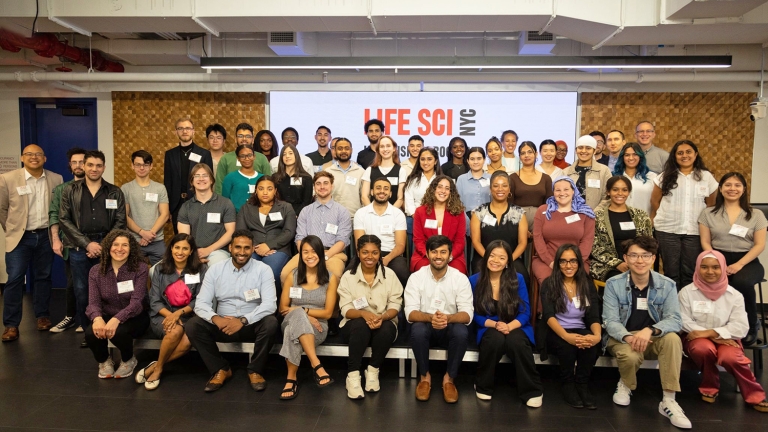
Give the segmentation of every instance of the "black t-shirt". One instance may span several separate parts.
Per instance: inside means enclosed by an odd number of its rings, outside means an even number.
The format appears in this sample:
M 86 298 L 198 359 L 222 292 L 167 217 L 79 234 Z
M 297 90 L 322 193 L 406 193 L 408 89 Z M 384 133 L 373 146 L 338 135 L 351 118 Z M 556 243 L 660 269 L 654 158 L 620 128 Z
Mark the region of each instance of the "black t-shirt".
M 593 167 L 587 166 L 584 167 L 576 165 L 575 164 L 574 168 L 576 172 L 579 176 L 577 182 L 576 180 L 576 185 L 582 197 L 586 196 L 585 195 L 586 183 L 586 175 L 588 171 Z
M 466 164 L 456 165 L 453 161 L 449 161 L 444 164 L 441 167 L 443 174 L 448 176 L 455 181 L 457 180 L 459 176 L 468 172 L 468 168 Z
M 323 156 L 317 151 L 310 153 L 306 155 L 312 162 L 313 166 L 320 167 L 329 162 L 333 160 L 330 150 Z
M 85 183 L 83 184 L 80 205 L 80 220 L 79 229 L 84 234 L 105 234 L 113 228 L 109 224 L 109 219 L 106 205 L 107 195 L 107 189 L 103 183 L 94 197 Z
M 623 257 L 623 252 L 621 246 L 622 242 L 626 240 L 635 238 L 637 235 L 637 231 L 629 212 L 614 212 L 609 209 L 608 213 L 614 241 L 614 245 L 617 252 L 617 257 Z M 622 222 L 627 227 L 631 226 L 631 229 L 622 229 Z M 626 223 L 632 223 L 630 225 Z
M 376 154 L 376 152 L 369 146 L 359 152 L 357 156 L 357 163 L 364 168 L 370 167 L 374 161 Z
M 638 299 L 645 299 L 647 300 L 649 291 L 653 288 L 653 279 L 649 277 L 649 285 L 644 289 L 642 291 L 638 289 L 630 277 L 630 286 L 632 294 L 632 307 L 629 318 L 626 325 L 626 329 L 631 332 L 642 330 L 643 328 L 650 327 L 655 323 L 651 317 L 648 310 L 637 310 Z

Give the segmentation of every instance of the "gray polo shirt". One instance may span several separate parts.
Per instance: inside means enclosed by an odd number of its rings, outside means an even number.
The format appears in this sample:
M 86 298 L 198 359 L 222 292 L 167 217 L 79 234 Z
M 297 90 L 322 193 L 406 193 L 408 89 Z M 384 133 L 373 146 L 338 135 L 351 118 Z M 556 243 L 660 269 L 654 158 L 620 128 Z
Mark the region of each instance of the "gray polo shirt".
M 169 201 L 166 189 L 164 185 L 151 180 L 149 186 L 145 187 L 140 186 L 135 179 L 121 186 L 121 190 L 125 196 L 126 204 L 128 204 L 130 211 L 128 215 L 139 227 L 145 230 L 149 230 L 154 226 L 155 222 L 160 215 L 159 208 L 160 203 L 168 204 Z M 155 241 L 163 241 L 164 237 L 163 230 L 160 230 L 155 237 Z M 141 236 L 133 232 L 133 234 L 137 241 L 141 240 Z
M 662 173 L 665 164 L 670 155 L 667 151 L 666 151 L 653 145 L 645 152 L 646 163 L 647 167 L 652 171 L 658 174 Z
M 207 247 L 219 240 L 226 233 L 224 223 L 236 223 L 236 212 L 234 206 L 230 200 L 213 192 L 211 199 L 204 203 L 197 200 L 195 195 L 181 206 L 178 216 L 178 222 L 185 224 L 190 225 L 190 233 L 194 237 L 198 247 L 203 248 Z M 229 245 L 224 245 L 223 249 Z

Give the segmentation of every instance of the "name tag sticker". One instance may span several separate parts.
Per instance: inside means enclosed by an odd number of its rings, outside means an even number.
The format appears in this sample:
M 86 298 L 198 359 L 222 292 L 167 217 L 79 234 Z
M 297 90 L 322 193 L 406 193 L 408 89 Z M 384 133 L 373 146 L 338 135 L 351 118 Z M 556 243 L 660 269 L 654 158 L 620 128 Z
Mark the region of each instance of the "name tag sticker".
M 256 289 L 253 289 L 245 291 L 244 295 L 245 299 L 247 302 L 254 301 L 260 299 L 260 295 L 258 290 Z
M 106 204 L 106 209 L 117 209 L 117 200 L 113 199 L 107 199 L 105 200 Z
M 316 173 L 321 171 L 322 169 L 322 165 L 317 165 L 313 166 L 314 168 L 314 172 Z
M 390 224 L 383 224 L 381 225 L 380 226 L 380 233 L 383 234 L 393 234 L 393 226 Z
M 201 160 L 201 155 L 194 153 L 190 153 L 189 156 L 189 160 L 196 162 L 200 162 Z
M 480 186 L 483 187 L 488 187 L 490 186 L 490 182 L 489 179 L 484 178 L 480 178 L 479 181 Z
M 621 230 L 632 230 L 636 229 L 636 227 L 633 221 L 630 221 L 626 222 L 620 222 L 620 226 Z
M 693 313 L 712 313 L 714 310 L 714 306 L 712 301 L 693 301 Z
M 734 224 L 731 228 L 729 232 L 730 235 L 732 235 L 744 238 L 746 236 L 748 232 L 748 228 L 737 224 Z
M 572 300 L 575 308 L 579 309 L 581 305 L 580 306 L 580 301 L 578 297 L 573 297 Z
M 290 287 L 289 297 L 293 299 L 301 299 L 302 297 L 302 288 L 298 287 Z
M 637 298 L 637 310 L 648 310 L 648 299 L 646 298 Z
M 133 282 L 132 280 L 126 280 L 128 281 L 118 282 L 117 285 L 118 294 L 122 294 L 132 292 L 134 291 L 134 287 Z
M 338 226 L 333 224 L 328 223 L 326 226 L 325 232 L 331 234 L 336 235 L 338 230 Z
M 398 185 L 399 181 L 399 177 L 387 177 L 391 185 Z
M 353 185 L 353 186 L 357 185 L 357 181 L 358 179 L 354 177 L 346 177 L 346 181 L 345 179 L 346 184 Z
M 445 301 L 441 299 L 437 298 L 433 298 L 430 305 L 430 308 L 435 310 L 436 311 L 443 311 L 445 305 Z
M 587 179 L 587 187 L 592 188 L 600 188 L 601 186 L 601 184 L 600 179 Z
M 579 214 L 574 214 L 564 218 L 568 225 L 569 224 L 576 222 L 581 220 Z
M 297 178 L 291 177 L 290 181 L 290 185 L 293 186 L 301 186 L 302 184 L 302 178 Z
M 158 194 L 156 193 L 149 193 L 149 192 L 145 194 L 145 201 L 154 202 L 158 202 Z
M 491 215 L 490 214 L 486 214 L 483 218 L 482 223 L 489 226 L 495 226 L 497 221 L 497 219 Z
M 20 196 L 27 195 L 32 193 L 32 189 L 30 185 L 24 185 L 26 186 L 21 186 L 17 187 L 17 191 Z
M 255 191 L 255 185 L 250 184 L 248 185 L 249 193 L 253 194 Z
M 353 306 L 354 306 L 356 310 L 361 310 L 369 307 L 369 303 L 368 303 L 366 298 L 365 297 L 361 297 L 354 300 L 353 301 Z
M 199 273 L 197 274 L 186 274 L 184 278 L 184 282 L 188 285 L 193 284 L 200 283 L 200 277 Z
M 221 218 L 221 214 L 219 213 L 207 213 L 207 223 L 220 223 Z
M 272 212 L 268 214 L 270 220 L 273 221 L 279 221 L 283 220 L 281 213 L 277 212 Z
M 242 166 L 240 161 L 238 159 L 236 162 L 236 166 L 238 167 Z
M 424 226 L 425 228 L 436 229 L 438 228 L 438 221 L 434 219 L 427 219 L 426 221 L 425 219 L 425 224 Z

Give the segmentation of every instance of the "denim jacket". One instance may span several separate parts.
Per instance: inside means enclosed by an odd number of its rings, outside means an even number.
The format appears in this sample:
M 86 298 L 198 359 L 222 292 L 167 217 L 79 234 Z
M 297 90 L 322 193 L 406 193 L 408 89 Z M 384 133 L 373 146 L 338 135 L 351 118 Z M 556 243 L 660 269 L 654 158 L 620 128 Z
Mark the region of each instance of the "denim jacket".
M 606 330 L 604 338 L 604 347 L 607 342 L 607 336 L 622 342 L 624 337 L 631 334 L 625 327 L 627 323 L 632 305 L 632 294 L 630 286 L 630 273 L 629 271 L 611 278 L 606 282 L 603 302 L 603 325 Z M 651 271 L 650 276 L 653 280 L 653 287 L 649 288 L 648 299 L 648 309 L 651 319 L 656 323 L 652 326 L 662 331 L 659 337 L 671 333 L 681 332 L 682 324 L 681 314 L 675 282 L 657 272 Z

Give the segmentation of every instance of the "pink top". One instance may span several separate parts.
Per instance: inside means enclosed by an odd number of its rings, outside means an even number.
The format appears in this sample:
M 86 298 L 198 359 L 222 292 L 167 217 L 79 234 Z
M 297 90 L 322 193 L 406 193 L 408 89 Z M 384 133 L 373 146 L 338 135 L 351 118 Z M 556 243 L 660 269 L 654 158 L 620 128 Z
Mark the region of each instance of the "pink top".
M 592 249 L 595 233 L 595 220 L 584 215 L 573 212 L 567 212 L 563 213 L 556 211 L 552 213 L 551 220 L 546 220 L 546 216 L 542 213 L 546 212 L 546 205 L 542 205 L 537 210 L 534 221 L 533 239 L 537 254 L 541 261 L 548 265 L 554 260 L 557 249 L 563 244 L 570 243 L 578 246 L 586 265 Z M 579 220 L 568 223 L 565 219 L 573 215 L 579 215 Z

